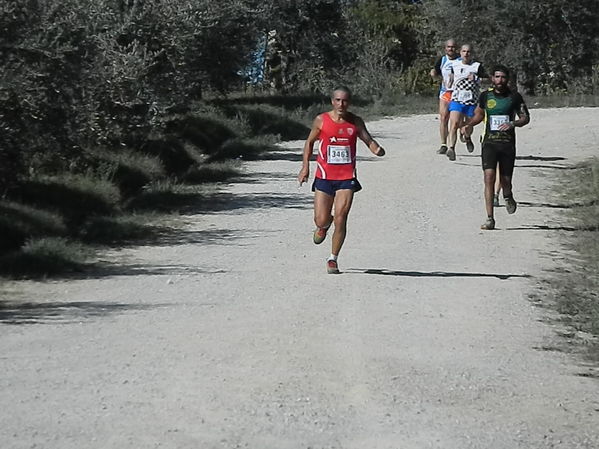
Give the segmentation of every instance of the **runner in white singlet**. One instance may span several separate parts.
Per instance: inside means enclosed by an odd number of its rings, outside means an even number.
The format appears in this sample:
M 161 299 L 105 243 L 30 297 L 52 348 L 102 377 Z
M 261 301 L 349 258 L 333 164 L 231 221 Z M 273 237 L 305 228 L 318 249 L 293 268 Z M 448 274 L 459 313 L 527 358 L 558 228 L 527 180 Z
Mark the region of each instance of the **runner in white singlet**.
M 441 141 L 441 145 L 437 152 L 439 154 L 445 154 L 447 151 L 447 142 L 449 115 L 448 106 L 451 99 L 450 77 L 452 72 L 451 67 L 452 62 L 460 58 L 455 50 L 457 45 L 453 39 L 449 39 L 445 44 L 444 50 L 446 54 L 438 58 L 433 68 L 430 73 L 431 77 L 436 78 L 440 78 L 441 82 L 439 93 L 439 128 Z

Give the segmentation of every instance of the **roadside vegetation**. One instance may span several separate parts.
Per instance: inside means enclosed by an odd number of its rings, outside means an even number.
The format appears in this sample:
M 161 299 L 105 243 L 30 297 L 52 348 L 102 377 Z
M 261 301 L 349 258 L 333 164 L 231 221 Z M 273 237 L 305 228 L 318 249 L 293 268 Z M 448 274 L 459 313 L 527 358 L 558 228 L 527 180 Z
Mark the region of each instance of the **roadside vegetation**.
M 533 296 L 534 300 L 541 305 L 550 307 L 558 312 L 558 319 L 564 326 L 563 336 L 577 349 L 581 350 L 595 362 L 599 361 L 599 172 L 599 159 L 595 158 L 562 175 L 557 183 L 556 192 L 563 206 L 563 213 L 568 231 L 562 238 L 562 244 L 559 252 L 560 268 L 549 273 L 542 285 L 541 291 Z
M 168 216 L 184 211 L 206 193 L 207 185 L 242 176 L 242 161 L 259 158 L 281 140 L 305 139 L 313 116 L 327 108 L 327 96 L 333 84 L 346 84 L 356 92 L 355 111 L 368 118 L 436 111 L 436 83 L 428 73 L 443 41 L 449 37 L 476 45 L 478 59 L 488 66 L 499 60 L 513 67 L 524 95 L 535 95 L 536 106 L 596 105 L 599 93 L 598 12 L 591 0 L 573 3 L 551 0 L 535 5 L 505 2 L 467 6 L 469 18 L 445 13 L 463 9 L 459 0 L 402 1 L 396 0 L 233 0 L 225 3 L 206 0 L 8 0 L 0 3 L 0 276 L 27 277 L 59 275 L 81 269 L 94 260 L 95 250 L 160 237 L 173 222 Z M 510 41 L 498 40 L 493 30 Z

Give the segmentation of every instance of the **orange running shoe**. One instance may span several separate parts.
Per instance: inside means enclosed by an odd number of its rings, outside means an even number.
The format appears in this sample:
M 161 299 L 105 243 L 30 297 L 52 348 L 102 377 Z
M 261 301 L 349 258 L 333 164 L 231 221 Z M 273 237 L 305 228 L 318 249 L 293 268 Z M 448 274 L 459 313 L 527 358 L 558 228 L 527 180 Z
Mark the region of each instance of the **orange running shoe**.
M 330 274 L 339 274 L 340 272 L 338 268 L 338 266 L 337 261 L 333 260 L 327 260 L 327 273 Z
M 329 224 L 326 228 L 322 228 L 318 227 L 315 230 L 313 234 L 313 242 L 316 244 L 320 244 L 325 240 L 327 233 L 328 230 L 333 222 L 333 216 L 331 216 L 331 220 Z

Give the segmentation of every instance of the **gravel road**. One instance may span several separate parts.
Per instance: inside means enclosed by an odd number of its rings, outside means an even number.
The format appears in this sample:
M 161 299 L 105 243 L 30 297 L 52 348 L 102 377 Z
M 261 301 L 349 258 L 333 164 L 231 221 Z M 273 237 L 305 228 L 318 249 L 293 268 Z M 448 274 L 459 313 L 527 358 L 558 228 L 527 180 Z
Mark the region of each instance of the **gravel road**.
M 438 122 L 435 115 L 388 118 L 367 125 L 388 152 L 384 158 L 374 157 L 360 145 L 359 176 L 364 190 L 356 195 L 346 242 L 339 260 L 341 275 L 326 275 L 325 264 L 331 240 L 319 246 L 312 244 L 312 192 L 296 183 L 302 142 L 288 142 L 265 160 L 244 163 L 245 174 L 235 182 L 223 185 L 181 217 L 182 227 L 147 245 L 111 250 L 102 255 L 104 268 L 80 278 L 56 281 L 4 283 L 0 288 L 4 304 L 0 311 L 0 444 L 1 448 L 104 449 L 175 448 L 204 449 L 468 449 L 599 448 L 599 384 L 596 371 L 574 355 L 554 350 L 558 329 L 547 321 L 548 313 L 530 300 L 544 271 L 560 265 L 559 237 L 565 232 L 552 177 L 597 152 L 599 109 L 531 110 L 532 124 L 518 132 L 519 156 L 513 182 L 518 213 L 508 216 L 503 206 L 496 212 L 497 231 L 480 231 L 484 214 L 479 147 L 470 155 L 460 146 L 456 162 L 436 154 Z

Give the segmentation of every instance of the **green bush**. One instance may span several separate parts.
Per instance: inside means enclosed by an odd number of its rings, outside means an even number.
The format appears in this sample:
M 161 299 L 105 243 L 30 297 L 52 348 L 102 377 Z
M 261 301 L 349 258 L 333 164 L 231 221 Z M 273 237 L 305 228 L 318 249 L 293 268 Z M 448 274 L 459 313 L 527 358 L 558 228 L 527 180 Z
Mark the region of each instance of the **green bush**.
M 97 149 L 85 151 L 81 166 L 72 167 L 83 172 L 91 173 L 95 177 L 109 181 L 117 185 L 123 197 L 129 197 L 139 192 L 146 185 L 151 182 L 165 177 L 165 171 L 159 158 L 154 156 L 147 155 L 124 148 L 112 151 L 95 148 Z
M 240 171 L 234 162 L 228 161 L 229 162 L 215 163 L 209 163 L 193 167 L 183 178 L 184 183 L 197 184 L 218 182 L 222 182 L 240 174 Z
M 234 131 L 235 125 L 232 121 L 227 119 L 223 116 L 213 112 L 211 116 L 191 114 L 170 121 L 167 127 L 167 132 L 182 139 L 191 143 L 198 148 L 205 154 L 212 154 L 226 141 L 239 135 Z
M 27 240 L 33 237 L 52 236 L 57 236 L 66 235 L 67 229 L 62 217 L 58 214 L 36 208 L 13 202 L 5 201 L 0 201 L 0 253 L 20 248 Z
M 229 116 L 234 113 L 240 115 L 248 124 L 251 130 L 251 136 L 274 135 L 283 140 L 296 140 L 305 138 L 311 130 L 304 124 L 296 121 L 287 113 L 283 107 L 278 107 L 262 104 L 264 105 L 242 105 L 228 111 Z
M 21 250 L 0 256 L 0 274 L 16 277 L 26 276 L 31 277 L 53 275 L 70 271 L 82 269 L 85 263 L 93 254 L 90 249 L 76 242 L 63 238 L 30 239 Z
M 223 161 L 229 159 L 233 159 L 254 160 L 258 159 L 260 154 L 268 150 L 271 147 L 264 144 L 264 139 L 257 138 L 255 139 L 232 139 L 225 142 L 207 161 L 210 162 Z
M 85 223 L 80 234 L 80 238 L 87 243 L 97 243 L 108 244 L 139 241 L 143 239 L 147 239 L 158 232 L 156 226 L 150 225 L 151 222 L 157 220 L 157 217 L 152 215 L 141 215 L 134 214 L 132 215 L 90 217 Z
M 74 236 L 79 232 L 79 228 L 89 216 L 108 215 L 115 213 L 119 210 L 121 196 L 117 187 L 109 181 L 80 175 L 62 174 L 64 175 L 41 177 L 24 182 L 15 194 L 21 202 L 47 210 L 57 212 L 62 215 L 70 233 Z
M 146 211 L 161 212 L 169 213 L 182 211 L 189 208 L 202 197 L 202 192 L 198 187 L 186 185 L 171 179 L 153 183 L 146 187 L 141 193 L 130 200 L 126 204 L 126 209 L 138 213 Z
M 182 175 L 196 162 L 193 156 L 188 153 L 181 140 L 171 137 L 161 139 L 149 140 L 141 147 L 140 151 L 150 156 L 158 158 L 163 166 L 167 174 L 173 176 L 178 177 Z

